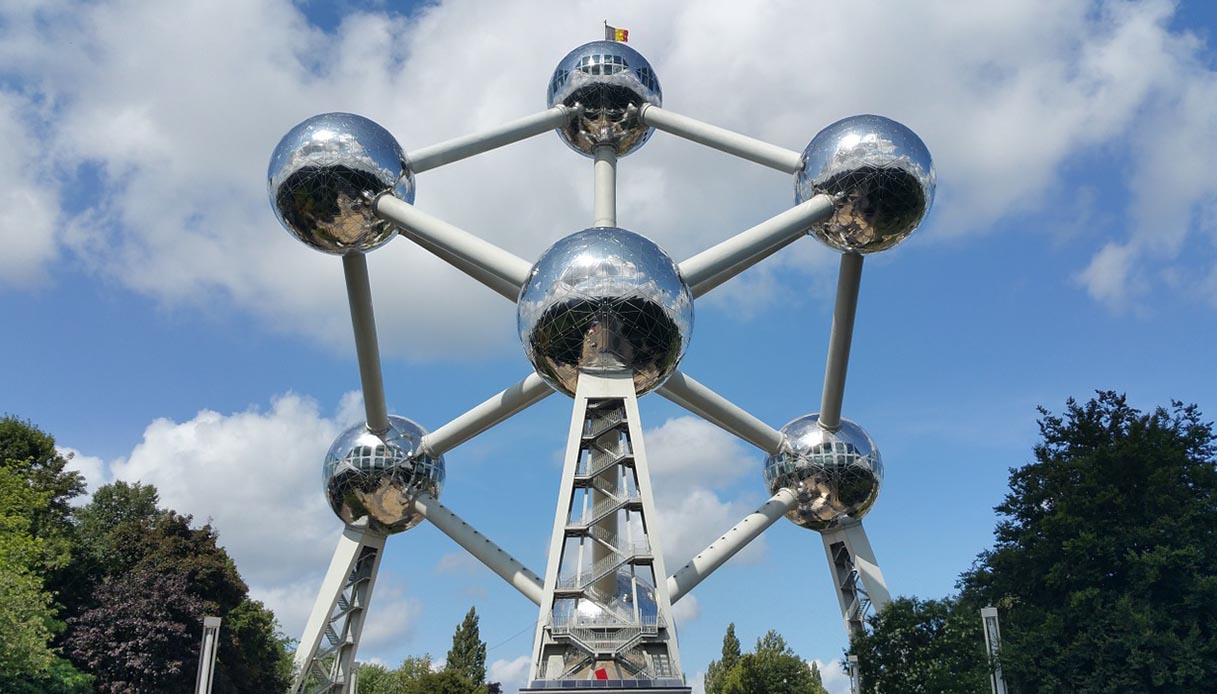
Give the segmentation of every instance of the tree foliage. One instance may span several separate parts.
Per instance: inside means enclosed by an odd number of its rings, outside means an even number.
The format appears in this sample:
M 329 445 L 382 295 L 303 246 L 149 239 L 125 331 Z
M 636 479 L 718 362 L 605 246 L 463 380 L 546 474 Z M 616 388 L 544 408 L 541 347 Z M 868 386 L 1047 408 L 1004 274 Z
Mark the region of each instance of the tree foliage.
M 419 657 L 407 657 L 397 669 L 391 670 L 377 664 L 360 664 L 357 673 L 359 694 L 484 694 L 487 690 L 486 685 L 474 682 L 467 676 L 453 669 L 435 670 L 430 654 Z
M 961 580 L 965 598 L 977 604 L 991 603 L 1002 609 L 1002 668 L 1013 692 L 1203 691 L 1217 679 L 1217 469 L 1214 464 L 1214 435 L 1211 423 L 1204 423 L 1196 407 L 1175 403 L 1147 414 L 1130 407 L 1122 395 L 1103 391 L 1084 405 L 1069 399 L 1062 417 L 1041 409 L 1041 443 L 1034 448 L 1035 461 L 1010 473 L 1010 491 L 996 510 L 1002 515 L 993 549 L 981 554 L 975 566 Z
M 724 636 L 721 658 L 710 663 L 704 682 L 706 694 L 826 694 L 821 682 L 818 671 L 797 655 L 780 634 L 771 630 L 758 640 L 753 652 L 741 655 L 739 642 L 732 623 Z
M 445 669 L 462 675 L 474 684 L 481 684 L 485 681 L 486 671 L 486 644 L 480 639 L 479 620 L 475 608 L 471 607 L 461 623 L 454 632 L 452 646 L 447 655 Z
M 937 600 L 921 600 L 914 598 L 898 598 L 869 619 L 871 632 L 852 637 L 849 653 L 858 657 L 864 692 L 906 692 L 910 694 L 971 694 L 988 690 L 989 667 L 979 611 L 970 605 L 963 605 L 956 597 Z

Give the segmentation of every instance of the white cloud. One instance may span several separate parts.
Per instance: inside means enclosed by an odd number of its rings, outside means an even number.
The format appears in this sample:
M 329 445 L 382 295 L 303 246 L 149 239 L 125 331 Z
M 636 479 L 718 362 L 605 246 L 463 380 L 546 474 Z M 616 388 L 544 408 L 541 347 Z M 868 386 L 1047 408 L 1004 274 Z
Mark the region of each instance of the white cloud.
M 527 679 L 531 660 L 530 656 L 521 656 L 512 660 L 499 659 L 492 662 L 488 669 L 487 681 L 502 683 L 504 694 L 511 694 L 527 684 Z
M 700 618 L 702 611 L 700 604 L 695 595 L 690 593 L 673 605 L 672 614 L 678 626 L 683 628 L 689 623 L 695 621 Z
M 84 478 L 86 485 L 86 494 L 74 499 L 73 504 L 78 506 L 87 504 L 98 487 L 107 484 L 110 480 L 107 466 L 101 458 L 86 455 L 75 449 L 68 447 L 58 447 L 57 452 L 68 460 L 66 469 L 80 473 Z
M 291 125 L 316 112 L 341 109 L 363 113 L 387 125 L 409 149 L 485 128 L 541 109 L 539 94 L 558 57 L 600 25 L 602 7 L 595 4 L 480 3 L 456 0 L 428 6 L 408 18 L 383 12 L 353 13 L 331 34 L 318 30 L 287 0 L 213 3 L 196 0 L 167 6 L 154 3 L 41 4 L 0 9 L 0 65 L 33 101 L 21 102 L 13 86 L 0 93 L 0 151 L 9 199 L 0 230 L 9 252 L 0 261 L 0 279 L 21 284 L 46 271 L 59 249 L 56 219 L 75 212 L 62 237 L 75 258 L 136 291 L 176 304 L 211 305 L 219 297 L 265 319 L 271 327 L 341 347 L 349 337 L 338 262 L 302 248 L 278 230 L 265 202 L 263 172 L 273 144 Z M 941 233 L 976 233 L 1002 218 L 1070 200 L 1069 167 L 1087 152 L 1103 147 L 1130 158 L 1132 238 L 1161 233 L 1158 268 L 1178 262 L 1198 205 L 1212 203 L 1217 186 L 1205 168 L 1217 150 L 1213 74 L 1197 38 L 1170 29 L 1172 3 L 1017 2 L 814 5 L 790 1 L 755 7 L 722 0 L 694 4 L 623 2 L 614 10 L 632 23 L 634 43 L 657 66 L 669 108 L 798 149 L 822 126 L 852 112 L 881 112 L 906 122 L 924 137 L 939 164 L 940 202 L 931 222 Z M 589 166 L 548 136 L 420 176 L 418 205 L 528 257 L 590 220 Z M 792 195 L 788 178 L 658 135 L 621 165 L 622 223 L 654 237 L 679 259 L 783 209 Z M 418 356 L 486 351 L 511 340 L 511 307 L 402 240 L 371 256 L 377 297 L 418 297 L 442 292 L 450 302 L 411 301 L 409 312 L 381 310 L 385 352 Z M 807 272 L 815 254 L 785 252 L 750 276 L 748 291 L 723 290 L 735 300 L 780 301 L 767 277 L 779 265 Z M 84 164 L 100 172 L 102 188 L 69 205 L 57 195 Z M 809 69 L 806 46 L 848 61 L 848 70 Z M 43 128 L 16 116 L 31 103 L 46 104 Z M 866 50 L 840 26 L 867 26 Z
M 724 500 L 716 490 L 732 482 L 756 473 L 759 465 L 757 455 L 733 437 L 715 426 L 695 417 L 686 416 L 669 419 L 660 426 L 645 432 L 646 449 L 651 468 L 658 513 L 663 533 L 662 544 L 666 567 L 671 574 L 754 509 L 746 499 Z M 758 560 L 764 554 L 764 538 L 758 538 L 731 561 L 746 562 Z
M 850 679 L 843 667 L 842 661 L 838 659 L 826 662 L 816 659 L 815 663 L 821 672 L 822 683 L 829 694 L 850 694 Z
M 112 478 L 156 485 L 162 505 L 193 516 L 199 521 L 212 520 L 220 531 L 220 541 L 234 559 L 246 580 L 253 585 L 274 586 L 286 584 L 325 565 L 336 541 L 338 525 L 318 489 L 318 469 L 326 451 L 341 429 L 337 422 L 320 414 L 316 402 L 291 393 L 275 398 L 269 411 L 253 410 L 227 415 L 205 410 L 183 423 L 160 419 L 147 426 L 143 439 L 127 458 L 116 461 L 109 467 Z
M 481 575 L 484 569 L 477 559 L 467 552 L 463 551 L 447 553 L 439 559 L 435 569 L 437 573 L 448 574 Z
M 402 644 L 412 639 L 414 626 L 422 613 L 423 605 L 417 598 L 410 596 L 401 577 L 387 571 L 381 571 L 376 581 L 374 594 L 366 619 L 360 643 L 361 652 L 375 654 L 381 651 L 398 651 Z

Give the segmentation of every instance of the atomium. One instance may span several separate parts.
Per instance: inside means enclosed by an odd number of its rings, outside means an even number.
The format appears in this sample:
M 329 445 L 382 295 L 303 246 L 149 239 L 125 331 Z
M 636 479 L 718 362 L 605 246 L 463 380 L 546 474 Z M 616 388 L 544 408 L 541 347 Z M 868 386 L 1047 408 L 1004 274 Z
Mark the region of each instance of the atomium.
M 595 41 L 576 48 L 560 61 L 551 78 L 546 100 L 550 108 L 560 104 L 577 110 L 577 116 L 557 131 L 563 141 L 576 151 L 591 157 L 598 145 L 612 145 L 619 156 L 624 156 L 642 146 L 653 132 L 639 121 L 637 110 L 643 104 L 662 105 L 662 93 L 659 82 L 648 61 L 639 53 L 625 44 L 612 41 Z
M 795 524 L 809 529 L 824 530 L 846 519 L 859 520 L 872 508 L 880 490 L 883 468 L 880 453 L 870 436 L 856 423 L 843 419 L 837 431 L 830 431 L 820 426 L 818 413 L 792 420 L 781 429 L 788 445 L 781 451 L 768 457 L 764 464 L 764 479 L 771 494 L 788 487 L 797 494 L 797 504 L 786 516 Z
M 390 429 L 382 434 L 372 433 L 363 423 L 352 427 L 338 437 L 325 456 L 323 467 L 323 485 L 326 498 L 335 514 L 348 525 L 365 525 L 371 530 L 388 534 L 406 531 L 424 520 L 413 508 L 413 500 L 420 491 L 438 498 L 445 476 L 445 467 L 442 455 L 433 457 L 418 449 L 425 432 L 419 425 L 404 417 L 389 415 Z
M 268 173 L 268 192 L 272 207 L 282 225 L 295 237 L 314 249 L 333 254 L 370 251 L 388 242 L 396 233 L 396 227 L 372 214 L 372 202 L 376 196 L 387 191 L 408 202 L 414 200 L 414 183 L 400 145 L 383 127 L 364 117 L 347 113 L 327 113 L 307 119 L 290 130 L 277 145 L 271 157 Z
M 539 375 L 555 389 L 573 396 L 579 373 L 631 373 L 638 395 L 660 386 L 677 367 L 689 343 L 693 320 L 692 296 L 670 257 L 646 237 L 616 227 L 595 227 L 569 235 L 550 247 L 536 264 L 522 290 L 518 304 L 518 328 L 525 352 Z
M 872 253 L 892 248 L 913 233 L 930 208 L 933 200 L 936 177 L 928 149 L 916 134 L 898 122 L 876 115 L 859 115 L 837 121 L 817 134 L 804 150 L 801 169 L 796 178 L 796 205 L 822 193 L 838 197 L 835 212 L 825 221 L 812 227 L 812 234 L 831 247 L 846 252 Z

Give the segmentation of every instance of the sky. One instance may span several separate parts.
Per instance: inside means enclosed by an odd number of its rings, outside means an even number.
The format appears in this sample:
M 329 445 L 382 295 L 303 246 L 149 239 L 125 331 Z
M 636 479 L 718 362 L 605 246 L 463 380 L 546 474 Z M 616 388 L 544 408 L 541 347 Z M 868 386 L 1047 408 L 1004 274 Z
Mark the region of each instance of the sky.
M 1211 367 L 1217 308 L 1217 114 L 1216 16 L 1206 3 L 1021 1 L 612 3 L 567 2 L 297 3 L 279 0 L 84 3 L 0 2 L 0 406 L 52 433 L 93 488 L 115 479 L 156 484 L 164 505 L 213 523 L 255 596 L 273 608 L 287 634 L 299 635 L 341 527 L 321 497 L 320 462 L 331 441 L 363 413 L 340 261 L 301 246 L 278 226 L 265 197 L 266 162 L 279 137 L 310 114 L 354 111 L 384 125 L 409 151 L 542 111 L 547 80 L 562 55 L 616 25 L 656 69 L 667 109 L 800 151 L 822 127 L 853 113 L 881 113 L 914 129 L 933 153 L 939 183 L 933 210 L 912 238 L 866 261 L 843 413 L 872 434 L 886 462 L 883 492 L 864 524 L 892 594 L 942 598 L 991 540 L 1009 469 L 1030 462 L 1039 405 L 1059 412 L 1068 398 L 1117 389 L 1143 410 L 1180 399 L 1217 414 L 1217 371 Z M 369 255 L 389 409 L 432 430 L 530 372 L 516 335 L 514 306 L 400 238 Z M 807 237 L 698 301 L 692 343 L 680 368 L 775 427 L 818 409 L 836 271 L 836 255 Z M 460 617 L 476 605 L 494 677 L 514 691 L 526 675 L 536 608 L 426 524 L 390 539 L 359 656 L 394 665 L 407 655 L 444 656 Z M 822 662 L 832 692 L 846 691 L 836 667 L 846 640 L 818 535 L 781 521 L 678 605 L 682 666 L 697 683 L 731 621 L 745 644 L 776 628 L 804 658 Z M 418 175 L 416 206 L 531 260 L 555 240 L 592 224 L 592 164 L 549 134 Z M 682 259 L 790 207 L 794 178 L 659 133 L 619 164 L 618 221 Z M 536 571 L 543 571 L 571 400 L 557 394 L 448 454 L 444 503 Z M 765 500 L 760 452 L 653 395 L 641 399 L 666 563 L 674 569 Z

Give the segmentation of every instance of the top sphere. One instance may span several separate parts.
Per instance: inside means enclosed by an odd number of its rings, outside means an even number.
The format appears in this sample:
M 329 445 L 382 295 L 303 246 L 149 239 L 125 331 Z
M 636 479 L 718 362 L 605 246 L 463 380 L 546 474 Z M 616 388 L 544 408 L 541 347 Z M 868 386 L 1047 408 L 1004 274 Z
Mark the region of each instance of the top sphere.
M 630 373 L 639 396 L 661 385 L 675 371 L 689 343 L 693 320 L 693 297 L 671 258 L 651 241 L 635 233 L 613 227 L 596 227 L 577 232 L 558 241 L 541 256 L 523 287 L 518 304 L 518 328 L 525 352 L 539 374 L 552 388 L 573 396 L 580 373 Z
M 550 108 L 560 104 L 570 107 L 581 106 L 583 110 L 557 131 L 565 143 L 577 152 L 591 157 L 598 145 L 613 145 L 621 157 L 643 146 L 653 131 L 641 123 L 636 110 L 644 103 L 662 106 L 662 92 L 657 78 L 648 61 L 638 52 L 624 43 L 612 41 L 594 41 L 574 49 L 561 60 L 554 72 L 548 87 L 547 103 Z
M 878 449 L 868 434 L 854 422 L 843 419 L 837 431 L 829 431 L 819 426 L 819 414 L 811 414 L 791 421 L 782 428 L 787 443 L 783 450 L 767 458 L 764 464 L 764 478 L 771 495 L 783 488 L 789 488 L 797 494 L 797 504 L 787 515 L 788 519 L 802 527 L 817 530 L 827 529 L 846 519 L 860 520 L 872 507 L 879 493 L 883 472 L 882 460 Z
M 445 465 L 442 456 L 431 457 L 418 449 L 426 431 L 412 421 L 401 416 L 389 415 L 390 429 L 382 435 L 373 434 L 364 424 L 359 424 L 342 433 L 327 452 L 323 467 L 323 481 L 326 497 L 336 515 L 347 524 L 367 524 L 369 529 L 387 534 L 401 532 L 419 524 L 423 517 L 414 510 L 412 500 L 417 493 L 426 492 L 438 498 L 445 476 Z
M 312 248 L 336 255 L 371 251 L 392 239 L 397 228 L 373 214 L 373 199 L 386 190 L 409 203 L 414 200 L 414 183 L 401 147 L 389 132 L 369 119 L 349 113 L 328 113 L 312 117 L 292 128 L 277 145 L 271 157 L 268 173 L 268 196 L 280 223 L 294 236 Z
M 840 120 L 819 132 L 804 150 L 801 169 L 796 176 L 796 205 L 822 193 L 839 197 L 833 215 L 811 229 L 811 233 L 827 245 L 844 252 L 872 253 L 892 248 L 913 233 L 931 207 L 936 178 L 930 153 L 920 138 L 911 130 L 896 121 L 877 115 L 858 115 Z

